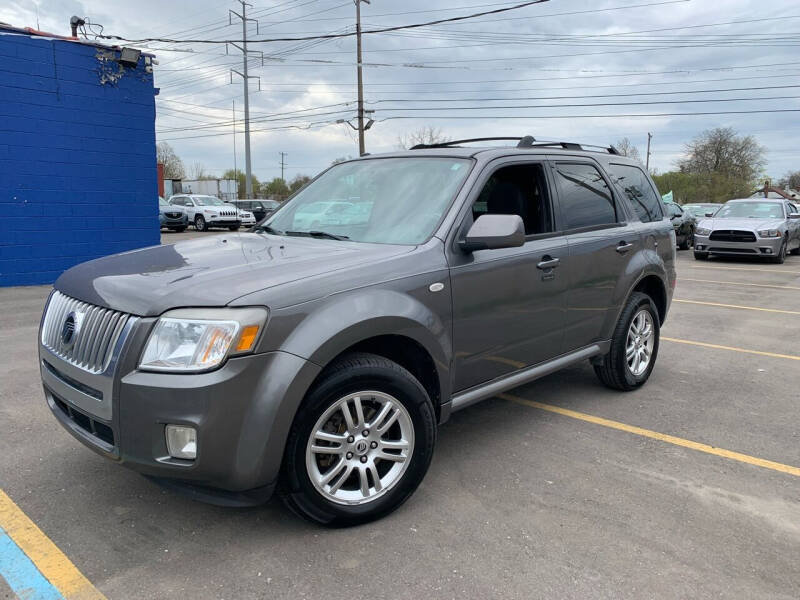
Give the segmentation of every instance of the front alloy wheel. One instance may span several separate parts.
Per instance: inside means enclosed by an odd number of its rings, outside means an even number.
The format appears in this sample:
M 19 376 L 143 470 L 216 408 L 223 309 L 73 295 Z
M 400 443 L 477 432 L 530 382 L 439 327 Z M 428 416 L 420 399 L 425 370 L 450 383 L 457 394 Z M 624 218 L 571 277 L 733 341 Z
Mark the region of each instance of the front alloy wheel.
M 324 370 L 298 409 L 287 442 L 282 469 L 280 492 L 288 507 L 304 518 L 330 526 L 350 526 L 375 520 L 395 510 L 415 491 L 428 469 L 436 440 L 436 412 L 425 388 L 407 369 L 384 357 L 367 353 L 352 353 L 338 359 Z
M 397 399 L 381 392 L 367 391 L 348 395 L 338 400 L 318 419 L 306 448 L 306 466 L 309 477 L 318 492 L 332 502 L 354 505 L 367 503 L 387 493 L 403 476 L 414 448 L 414 431 L 409 413 Z
M 208 229 L 207 223 L 202 215 L 196 215 L 194 222 L 195 228 L 198 231 L 207 231 Z

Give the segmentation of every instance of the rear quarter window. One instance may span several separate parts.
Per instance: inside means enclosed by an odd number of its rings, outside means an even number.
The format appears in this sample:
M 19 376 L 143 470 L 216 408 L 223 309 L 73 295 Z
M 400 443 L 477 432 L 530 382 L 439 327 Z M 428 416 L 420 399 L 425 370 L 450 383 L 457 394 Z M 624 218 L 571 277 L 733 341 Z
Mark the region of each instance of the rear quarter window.
M 612 163 L 608 165 L 607 171 L 613 182 L 623 193 L 626 200 L 642 222 L 651 222 L 661 220 L 663 216 L 661 199 L 654 188 L 645 172 L 637 166 Z
M 565 230 L 613 224 L 617 222 L 616 209 L 611 191 L 597 168 L 590 164 L 578 163 L 555 163 L 555 173 L 564 228 Z

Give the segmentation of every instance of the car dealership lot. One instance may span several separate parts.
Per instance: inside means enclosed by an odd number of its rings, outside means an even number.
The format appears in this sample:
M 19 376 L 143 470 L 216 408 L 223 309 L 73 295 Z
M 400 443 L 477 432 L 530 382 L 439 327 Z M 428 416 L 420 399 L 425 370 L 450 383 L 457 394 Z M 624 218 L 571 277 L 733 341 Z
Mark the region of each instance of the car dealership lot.
M 431 470 L 418 491 L 399 511 L 376 523 L 352 529 L 328 531 L 295 518 L 276 500 L 261 508 L 232 510 L 206 506 L 164 491 L 143 478 L 97 457 L 61 429 L 44 403 L 36 362 L 36 330 L 48 287 L 0 289 L 0 341 L 6 358 L 0 366 L 0 487 L 107 598 L 247 598 L 251 597 L 374 598 L 684 598 L 688 597 L 797 598 L 800 594 L 800 429 L 797 399 L 800 377 L 800 257 L 789 256 L 784 266 L 750 261 L 695 261 L 689 252 L 679 252 L 678 284 L 654 373 L 646 387 L 627 395 L 600 386 L 587 362 L 459 412 L 441 430 Z M 191 231 L 162 234 L 164 243 L 208 234 Z

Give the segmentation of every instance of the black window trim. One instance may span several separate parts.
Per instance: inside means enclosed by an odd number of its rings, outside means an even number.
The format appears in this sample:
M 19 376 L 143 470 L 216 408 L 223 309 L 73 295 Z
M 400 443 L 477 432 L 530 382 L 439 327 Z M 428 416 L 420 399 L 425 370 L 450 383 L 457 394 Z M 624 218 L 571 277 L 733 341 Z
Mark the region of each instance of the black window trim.
M 580 164 L 592 166 L 598 171 L 606 184 L 611 195 L 615 213 L 616 222 L 605 223 L 561 230 L 564 235 L 570 235 L 623 227 L 628 225 L 630 217 L 628 213 L 615 190 L 615 186 L 610 182 L 607 174 L 599 163 L 587 158 L 570 156 L 566 157 L 553 157 L 549 159 L 551 170 L 553 192 L 558 200 L 558 227 L 563 227 L 564 223 L 560 194 L 558 188 L 556 168 L 558 164 Z

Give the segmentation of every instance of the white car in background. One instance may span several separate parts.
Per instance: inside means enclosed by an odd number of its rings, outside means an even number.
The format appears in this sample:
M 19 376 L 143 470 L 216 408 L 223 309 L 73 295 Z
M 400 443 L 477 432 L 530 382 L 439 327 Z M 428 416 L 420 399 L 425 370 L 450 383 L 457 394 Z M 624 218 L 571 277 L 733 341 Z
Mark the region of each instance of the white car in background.
M 238 209 L 238 213 L 240 221 L 242 226 L 248 227 L 256 225 L 256 219 L 253 213 L 249 211 L 241 209 Z
M 224 227 L 236 232 L 241 225 L 239 210 L 235 206 L 228 204 L 213 196 L 194 194 L 176 194 L 169 199 L 170 204 L 182 206 L 188 217 L 188 221 L 193 224 L 197 231 L 206 231 L 211 227 Z
M 337 225 L 349 223 L 347 216 L 349 212 L 353 210 L 354 206 L 351 202 L 334 200 L 335 201 L 321 201 L 315 202 L 299 207 L 294 216 L 293 223 L 293 227 L 299 229 L 318 229 L 327 225 Z

